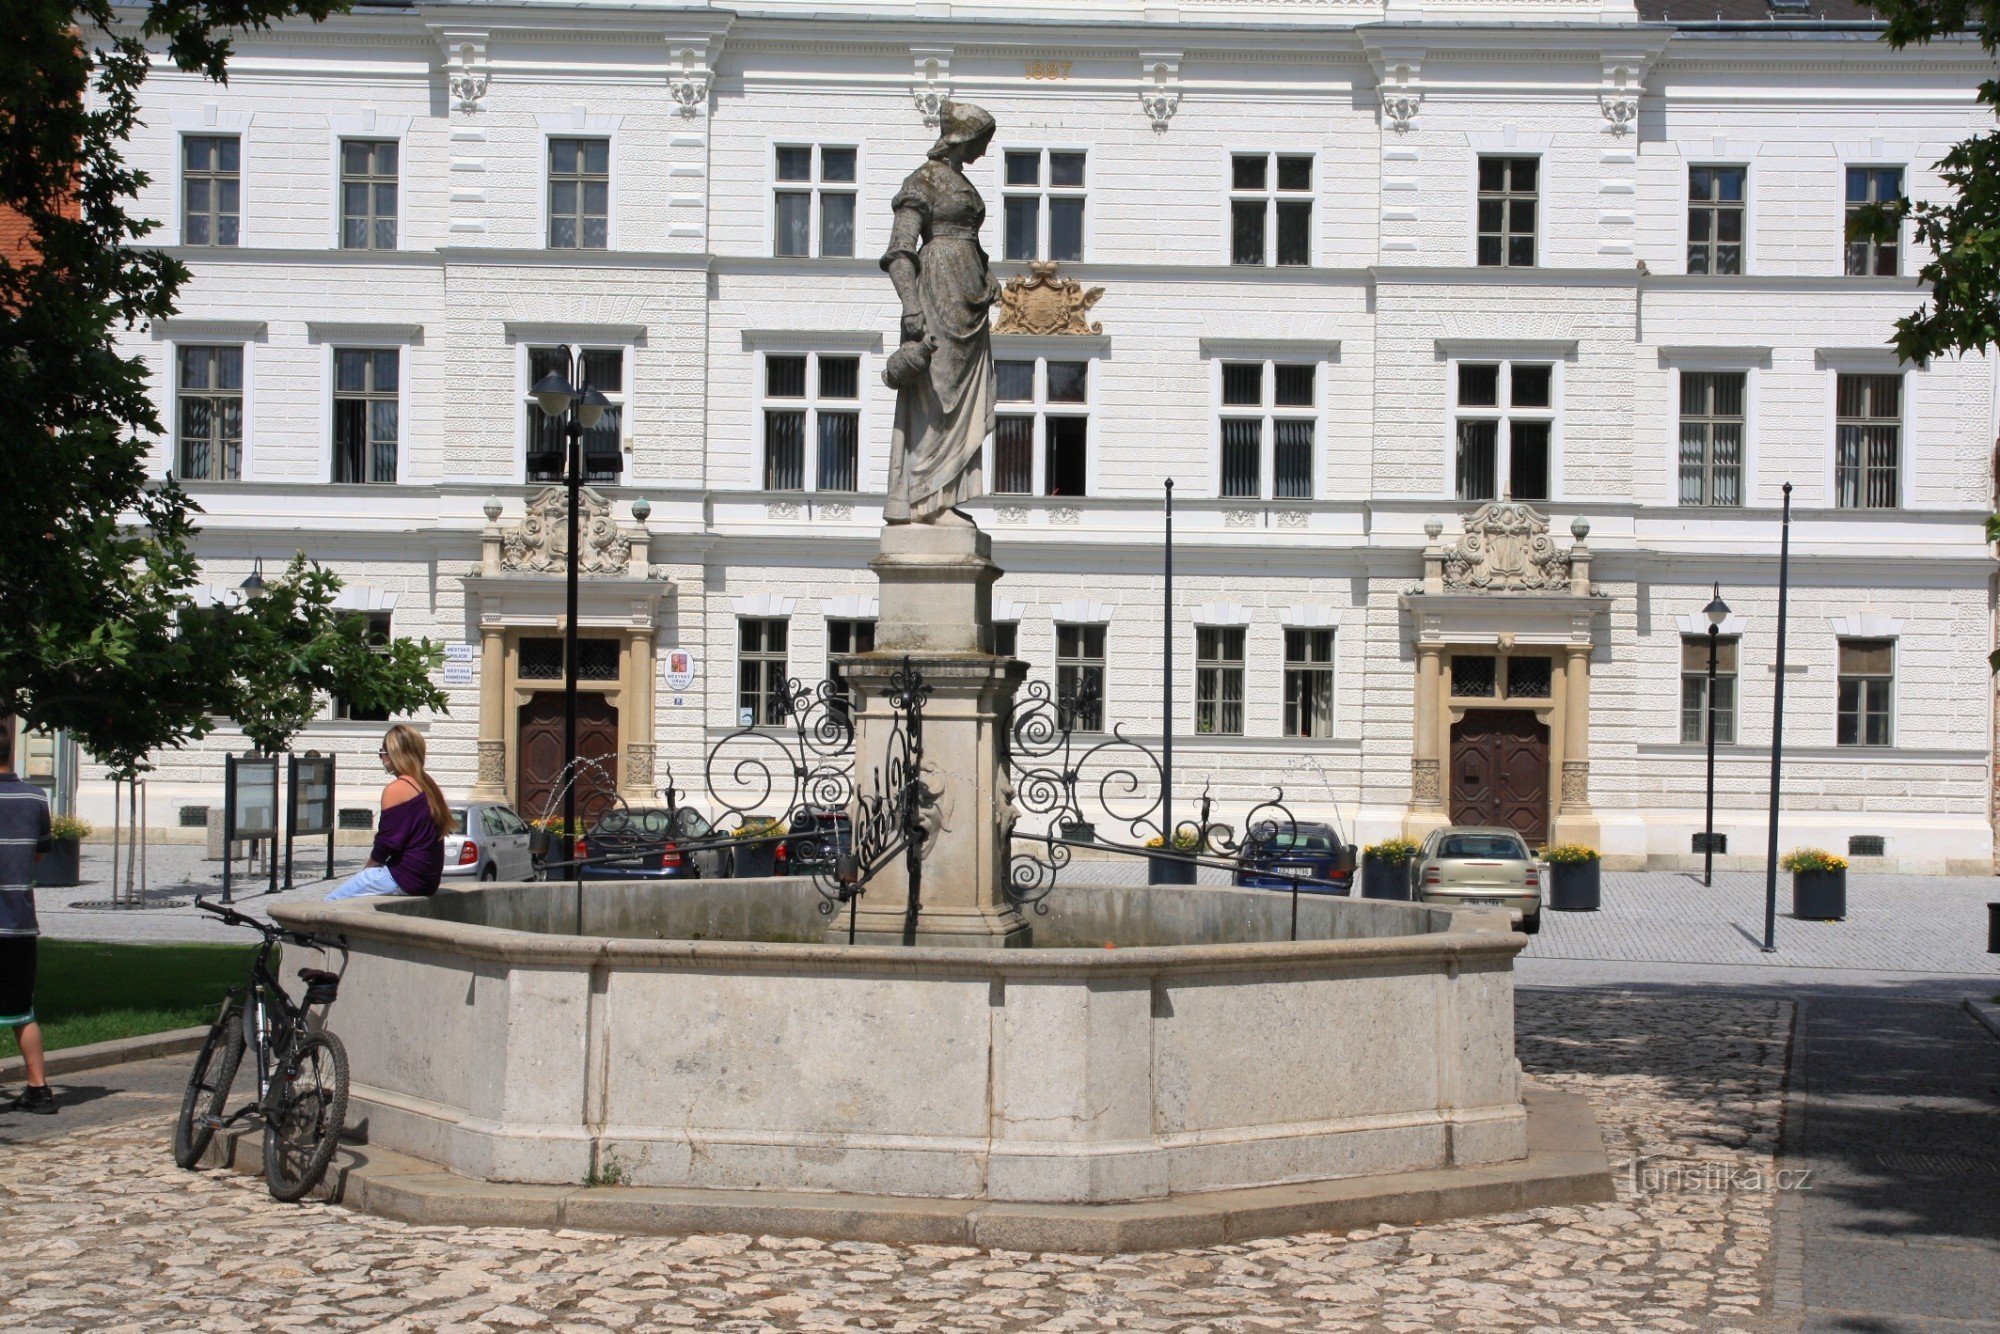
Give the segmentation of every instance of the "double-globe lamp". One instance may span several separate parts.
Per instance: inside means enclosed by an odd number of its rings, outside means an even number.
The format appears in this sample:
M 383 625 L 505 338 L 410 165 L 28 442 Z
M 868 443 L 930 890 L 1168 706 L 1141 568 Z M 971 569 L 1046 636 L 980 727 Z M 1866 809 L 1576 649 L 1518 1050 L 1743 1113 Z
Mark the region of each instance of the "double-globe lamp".
M 1719 582 L 1714 585 L 1714 595 L 1703 612 L 1709 622 L 1708 639 L 1707 681 L 1705 697 L 1706 771 L 1706 814 L 1703 841 L 1704 863 L 1703 886 L 1711 886 L 1715 843 L 1714 820 L 1715 773 L 1715 721 L 1718 654 L 1720 631 L 1732 611 L 1720 597 Z

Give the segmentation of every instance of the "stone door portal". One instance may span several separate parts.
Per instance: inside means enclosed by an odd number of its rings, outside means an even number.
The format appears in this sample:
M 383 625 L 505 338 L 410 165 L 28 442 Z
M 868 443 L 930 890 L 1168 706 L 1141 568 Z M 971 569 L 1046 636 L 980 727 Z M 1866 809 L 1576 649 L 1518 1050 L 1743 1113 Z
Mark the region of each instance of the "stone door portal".
M 537 821 L 547 815 L 560 815 L 560 783 L 564 760 L 564 697 L 560 691 L 535 693 L 519 710 L 519 762 L 516 798 L 518 811 L 526 818 Z M 579 692 L 577 699 L 577 750 L 579 757 L 598 761 L 582 767 L 576 785 L 576 809 L 580 821 L 596 817 L 616 794 L 618 742 L 618 710 L 599 692 Z
M 1520 833 L 1533 849 L 1546 842 L 1549 811 L 1549 730 L 1530 710 L 1469 710 L 1451 730 L 1450 815 L 1453 823 L 1509 827 Z

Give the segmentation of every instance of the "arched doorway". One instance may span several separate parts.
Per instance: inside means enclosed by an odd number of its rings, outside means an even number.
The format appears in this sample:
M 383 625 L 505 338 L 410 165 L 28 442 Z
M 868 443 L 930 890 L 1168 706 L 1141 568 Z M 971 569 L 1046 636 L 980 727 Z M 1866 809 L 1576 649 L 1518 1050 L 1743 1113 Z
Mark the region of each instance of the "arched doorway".
M 532 821 L 561 814 L 561 777 L 564 764 L 564 697 L 561 691 L 536 692 L 518 711 L 519 760 L 517 788 L 519 811 Z M 581 766 L 576 785 L 576 810 L 580 821 L 594 819 L 617 793 L 618 711 L 601 692 L 579 692 L 577 696 L 577 756 L 597 763 Z
M 1451 728 L 1450 819 L 1456 824 L 1500 826 L 1517 830 L 1533 849 L 1546 843 L 1550 801 L 1549 728 L 1526 709 L 1472 709 Z

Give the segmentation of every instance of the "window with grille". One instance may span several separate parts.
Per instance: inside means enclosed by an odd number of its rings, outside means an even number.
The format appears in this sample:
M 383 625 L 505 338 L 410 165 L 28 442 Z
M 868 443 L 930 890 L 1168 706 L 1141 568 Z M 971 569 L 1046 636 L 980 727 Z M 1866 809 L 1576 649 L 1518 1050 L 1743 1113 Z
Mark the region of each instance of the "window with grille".
M 189 135 L 182 138 L 182 244 L 189 246 L 238 246 L 240 239 L 241 203 L 240 145 L 239 137 Z
M 1314 160 L 1311 154 L 1234 154 L 1231 159 L 1230 227 L 1231 263 L 1244 266 L 1307 266 L 1311 264 L 1314 187 Z
M 1742 506 L 1746 374 L 1742 372 L 1707 372 L 1683 371 L 1680 376 L 1680 504 L 1687 506 Z
M 1453 654 L 1450 660 L 1451 694 L 1457 697 L 1491 698 L 1495 695 L 1498 681 L 1497 660 L 1494 656 Z
M 781 618 L 739 618 L 739 650 L 738 707 L 739 725 L 774 726 L 785 724 L 789 715 L 787 683 L 788 622 Z
M 1478 163 L 1477 236 L 1477 264 L 1483 267 L 1532 267 L 1537 263 L 1536 248 L 1539 159 L 1535 157 L 1480 157 Z
M 343 140 L 341 144 L 341 244 L 344 249 L 396 249 L 399 203 L 399 145 L 392 141 Z
M 859 420 L 859 356 L 842 354 L 766 354 L 764 372 L 764 458 L 763 489 L 770 491 L 805 491 L 852 492 L 858 490 Z
M 1893 745 L 1892 717 L 1895 641 L 1891 639 L 1846 639 L 1839 641 L 1838 662 L 1836 744 L 1843 746 L 1889 746 Z
M 1010 260 L 1036 260 L 1079 261 L 1083 260 L 1086 192 L 1086 154 L 1082 151 L 1011 149 L 1002 153 L 1003 257 Z
M 550 248 L 604 249 L 608 247 L 609 139 L 551 138 L 548 143 L 548 244 Z
M 998 410 L 995 422 L 991 490 L 998 495 L 1086 496 L 1089 482 L 1089 362 L 1046 359 L 996 360 Z
M 625 436 L 625 350 L 621 348 L 593 348 L 576 344 L 529 347 L 523 398 L 528 452 L 550 451 L 558 459 L 566 458 L 567 444 L 562 419 L 551 418 L 541 411 L 529 390 L 546 375 L 553 373 L 566 376 L 577 390 L 596 389 L 610 401 L 596 425 L 585 429 L 580 442 L 585 453 L 622 449 Z M 559 481 L 562 475 L 560 467 L 554 471 L 528 470 L 528 482 Z M 604 472 L 587 472 L 584 480 L 617 483 L 620 474 Z
M 1683 636 L 1681 643 L 1681 742 L 1689 744 L 1706 743 L 1707 737 L 1708 677 L 1709 637 L 1705 634 Z M 1734 744 L 1735 730 L 1739 639 L 1735 636 L 1718 636 L 1716 642 L 1716 672 L 1714 702 L 1715 741 L 1719 744 Z
M 393 349 L 344 349 L 334 349 L 333 480 L 337 483 L 395 483 L 398 479 L 400 351 Z
M 1687 272 L 1693 274 L 1733 275 L 1743 273 L 1745 212 L 1747 169 L 1733 166 L 1691 166 L 1689 170 L 1689 196 Z
M 564 676 L 564 662 L 563 641 L 558 638 L 524 638 L 518 645 L 517 662 L 517 676 L 523 680 L 561 680 Z
M 1333 659 L 1334 631 L 1330 629 L 1288 629 L 1284 631 L 1285 654 L 1283 670 L 1284 706 L 1284 734 L 1289 737 L 1323 738 L 1331 735 L 1333 714 Z
M 1221 364 L 1220 475 L 1219 494 L 1226 498 L 1310 499 L 1314 496 L 1317 366 L 1276 362 L 1225 362 Z
M 1195 730 L 1198 734 L 1243 735 L 1244 651 L 1246 632 L 1244 627 L 1213 627 L 1197 626 L 1196 630 L 1195 699 Z
M 1105 648 L 1107 627 L 1102 624 L 1058 624 L 1056 628 L 1057 687 L 1059 697 L 1075 697 L 1088 686 L 1091 697 L 1082 700 L 1073 721 L 1074 730 L 1086 732 L 1102 732 L 1106 705 Z
M 620 674 L 621 649 L 619 641 L 614 639 L 580 638 L 577 645 L 578 660 L 577 673 L 579 681 L 616 681 Z
M 1547 363 L 1456 363 L 1452 377 L 1456 434 L 1456 493 L 1460 500 L 1500 500 L 1503 478 L 1507 498 L 1518 501 L 1550 499 L 1554 410 L 1554 366 Z
M 1845 242 L 1845 273 L 1849 276 L 1896 276 L 1899 271 L 1899 243 L 1894 239 L 1883 241 L 1857 238 L 1854 231 L 1860 211 L 1868 206 L 1895 202 L 1903 196 L 1903 170 L 1899 167 L 1848 167 L 1846 171 Z
M 1545 655 L 1512 655 L 1506 661 L 1506 697 L 1510 699 L 1545 699 L 1551 697 L 1552 675 L 1552 659 Z
M 1018 641 L 1019 623 L 1015 621 L 995 621 L 992 625 L 992 651 L 996 656 L 1012 658 L 1018 656 Z
M 1894 508 L 1899 504 L 1902 376 L 1894 374 L 1838 374 L 1836 380 L 1835 505 L 1846 508 Z
M 193 481 L 231 481 L 240 479 L 243 433 L 244 385 L 244 349 L 239 346 L 184 346 L 179 348 L 176 402 L 177 457 L 181 479 Z
M 564 679 L 564 640 L 559 637 L 533 637 L 521 639 L 518 646 L 516 670 L 518 678 L 524 681 L 560 681 Z M 621 643 L 616 639 L 580 638 L 578 642 L 577 673 L 579 681 L 617 681 L 621 673 Z
M 377 653 L 387 653 L 391 637 L 392 612 L 352 612 L 349 617 L 357 626 L 369 647 Z M 383 722 L 388 720 L 389 714 L 385 708 L 367 708 L 336 694 L 331 699 L 331 714 L 333 718 L 354 721 Z
M 852 146 L 808 145 L 778 145 L 774 150 L 774 254 L 787 257 L 853 257 L 855 250 L 858 151 Z

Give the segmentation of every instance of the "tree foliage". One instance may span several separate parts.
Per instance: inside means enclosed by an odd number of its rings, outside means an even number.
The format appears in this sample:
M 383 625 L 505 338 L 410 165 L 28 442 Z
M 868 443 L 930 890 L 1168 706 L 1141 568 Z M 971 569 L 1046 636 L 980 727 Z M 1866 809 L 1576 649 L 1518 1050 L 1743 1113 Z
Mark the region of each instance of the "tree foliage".
M 1941 354 L 1975 352 L 2000 342 L 2000 132 L 1999 128 L 1959 142 L 1935 165 L 1954 196 L 1946 202 L 1899 200 L 1861 212 L 1855 235 L 1892 240 L 1902 222 L 1909 221 L 1913 239 L 1932 253 L 1917 275 L 1930 289 L 1929 303 L 1897 322 L 1893 343 L 1903 360 L 1918 363 Z M 2000 51 L 2000 0 L 1868 0 L 1887 22 L 1885 40 L 1898 49 L 1972 33 L 1990 55 Z M 1988 78 L 1978 87 L 1978 101 L 2000 114 L 2000 78 Z

